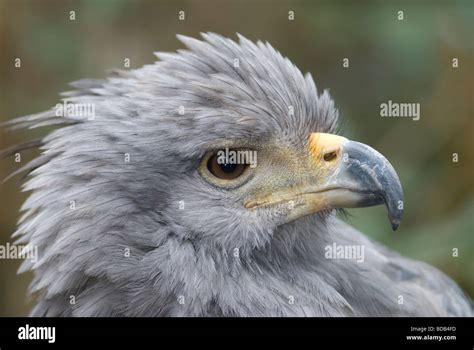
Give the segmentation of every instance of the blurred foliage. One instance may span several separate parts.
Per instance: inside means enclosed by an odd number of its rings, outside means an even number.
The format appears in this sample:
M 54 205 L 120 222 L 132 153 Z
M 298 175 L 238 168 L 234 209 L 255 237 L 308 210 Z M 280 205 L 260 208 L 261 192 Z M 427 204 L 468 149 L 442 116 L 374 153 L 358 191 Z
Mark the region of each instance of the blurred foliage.
M 456 280 L 470 295 L 474 295 L 474 199 L 473 142 L 474 120 L 473 94 L 474 32 L 474 3 L 470 1 L 240 1 L 136 1 L 114 0 L 91 1 L 45 0 L 0 0 L 0 121 L 48 109 L 57 102 L 59 92 L 68 89 L 67 83 L 85 77 L 101 78 L 108 68 L 123 68 L 123 60 L 130 57 L 132 69 L 154 61 L 153 51 L 171 51 L 183 46 L 174 38 L 177 33 L 194 36 L 204 31 L 211 31 L 235 38 L 236 31 L 254 40 L 266 40 L 288 57 L 303 71 L 311 71 L 320 90 L 329 88 L 340 111 L 342 133 L 371 145 L 388 157 L 400 175 L 406 196 L 404 221 L 396 233 L 391 232 L 383 207 L 352 210 L 347 220 L 360 230 L 406 255 L 435 265 Z M 25 315 L 31 305 L 25 296 L 31 274 L 15 275 L 20 261 L 4 261 L 0 262 L 0 315 Z M 10 240 L 21 204 L 27 195 L 20 192 L 21 179 L 0 185 L 0 245 Z M 421 103 L 421 120 L 416 122 L 408 118 L 380 118 L 379 113 L 380 104 L 388 101 Z M 44 134 L 47 130 L 21 131 L 10 134 L 2 130 L 0 134 L 0 149 L 26 139 Z M 2 179 L 19 166 L 9 158 L 0 162 L 0 175 Z M 342 58 L 350 58 L 350 68 L 342 68 Z M 178 21 L 179 10 L 185 10 L 186 21 Z M 14 61 L 18 56 L 22 61 L 21 69 L 14 68 Z M 288 11 L 295 11 L 295 21 L 288 21 Z M 452 58 L 459 58 L 459 68 L 452 68 Z M 459 163 L 452 163 L 452 153 L 459 153 Z M 69 11 L 76 11 L 76 21 L 69 20 Z M 459 248 L 459 257 L 452 257 L 452 248 Z M 399 21 L 396 14 L 404 10 L 404 21 Z M 35 154 L 25 154 L 23 161 L 31 159 Z

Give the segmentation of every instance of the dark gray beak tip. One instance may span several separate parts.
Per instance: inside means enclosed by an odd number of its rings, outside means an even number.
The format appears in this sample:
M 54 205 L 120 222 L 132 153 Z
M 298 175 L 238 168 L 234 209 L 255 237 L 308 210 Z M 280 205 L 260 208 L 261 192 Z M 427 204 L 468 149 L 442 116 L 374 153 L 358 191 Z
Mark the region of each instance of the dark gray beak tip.
M 399 188 L 398 195 L 394 196 L 392 192 L 386 192 L 385 195 L 386 205 L 388 213 L 388 217 L 393 231 L 396 231 L 401 223 L 403 215 L 403 209 L 396 206 L 395 203 L 402 202 L 403 200 L 403 195 L 401 189 L 401 185 Z
M 391 226 L 393 231 L 396 231 L 400 224 L 400 220 L 392 220 L 391 222 Z
M 403 194 L 401 186 L 397 176 L 397 182 L 392 182 L 397 185 L 388 188 L 383 194 L 386 206 L 388 213 L 388 218 L 393 230 L 395 232 L 401 223 L 403 215 L 403 207 L 399 207 L 399 203 L 403 203 Z

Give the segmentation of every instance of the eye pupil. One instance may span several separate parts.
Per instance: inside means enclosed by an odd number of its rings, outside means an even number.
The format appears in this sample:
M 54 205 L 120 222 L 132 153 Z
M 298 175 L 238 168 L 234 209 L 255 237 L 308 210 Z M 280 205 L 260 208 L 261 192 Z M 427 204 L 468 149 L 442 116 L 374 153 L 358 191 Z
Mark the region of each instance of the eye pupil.
M 237 165 L 235 164 L 221 164 L 219 165 L 222 171 L 226 173 L 231 173 L 236 170 Z
M 207 163 L 207 170 L 215 177 L 219 179 L 226 180 L 231 180 L 236 179 L 241 176 L 248 167 L 248 164 L 244 164 L 229 162 L 226 163 L 222 161 L 216 153 L 208 158 Z

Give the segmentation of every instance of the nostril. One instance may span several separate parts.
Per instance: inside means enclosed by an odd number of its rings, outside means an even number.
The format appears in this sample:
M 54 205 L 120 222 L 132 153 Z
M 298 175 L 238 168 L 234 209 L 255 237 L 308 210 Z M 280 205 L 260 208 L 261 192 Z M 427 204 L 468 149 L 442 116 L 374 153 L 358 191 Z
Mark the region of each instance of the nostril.
M 335 151 L 330 151 L 332 152 L 328 152 L 323 155 L 323 159 L 327 162 L 330 162 L 336 159 L 337 157 L 337 152 Z

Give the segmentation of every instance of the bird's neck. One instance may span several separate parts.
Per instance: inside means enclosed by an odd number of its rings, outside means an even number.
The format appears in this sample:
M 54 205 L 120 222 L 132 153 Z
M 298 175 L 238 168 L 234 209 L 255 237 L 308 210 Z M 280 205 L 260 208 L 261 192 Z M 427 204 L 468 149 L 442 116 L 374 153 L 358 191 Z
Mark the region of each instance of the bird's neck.
M 174 281 L 173 290 L 176 299 L 171 310 L 171 315 L 249 315 L 319 315 L 332 314 L 326 308 L 333 287 L 326 282 L 323 269 L 319 269 L 320 261 L 324 254 L 325 228 L 317 218 L 308 218 L 296 224 L 286 224 L 274 231 L 273 237 L 269 244 L 246 255 L 241 255 L 236 251 L 226 251 L 187 242 L 167 242 L 168 249 L 174 251 L 163 270 L 170 275 L 163 276 L 163 280 Z M 314 295 L 320 296 L 315 303 Z M 175 251 L 179 246 L 180 252 Z M 345 301 L 340 300 L 342 306 Z

